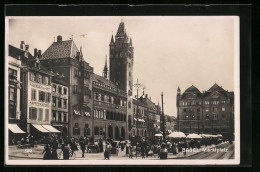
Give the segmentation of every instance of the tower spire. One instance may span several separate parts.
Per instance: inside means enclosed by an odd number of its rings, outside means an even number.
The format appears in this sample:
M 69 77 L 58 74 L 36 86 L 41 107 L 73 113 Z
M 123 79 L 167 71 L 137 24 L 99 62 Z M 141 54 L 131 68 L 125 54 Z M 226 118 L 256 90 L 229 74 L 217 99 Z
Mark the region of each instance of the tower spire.
M 112 33 L 110 44 L 108 45 L 113 45 L 114 43 L 114 38 Z
M 105 65 L 103 70 L 103 74 L 106 79 L 107 77 L 108 72 L 107 61 L 107 54 L 105 57 Z

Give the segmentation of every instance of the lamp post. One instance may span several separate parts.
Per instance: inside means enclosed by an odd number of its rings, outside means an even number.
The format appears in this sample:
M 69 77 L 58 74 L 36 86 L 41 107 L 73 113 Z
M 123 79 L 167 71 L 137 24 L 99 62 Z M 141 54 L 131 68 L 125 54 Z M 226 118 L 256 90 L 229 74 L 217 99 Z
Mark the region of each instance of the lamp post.
M 134 87 L 137 91 L 137 104 L 136 117 L 136 121 L 137 119 L 136 123 L 137 135 L 138 138 L 139 136 L 138 125 L 138 121 L 139 113 L 138 108 L 139 100 L 138 102 L 139 96 L 138 95 L 139 89 L 143 88 L 144 90 L 145 86 L 143 84 L 139 83 L 138 79 L 137 78 L 137 82 L 133 85 Z
M 161 93 L 162 101 L 162 123 L 163 137 L 163 142 L 166 143 L 166 138 L 165 140 L 166 135 L 165 130 L 165 121 L 164 112 L 163 103 L 164 105 L 163 100 L 163 92 Z

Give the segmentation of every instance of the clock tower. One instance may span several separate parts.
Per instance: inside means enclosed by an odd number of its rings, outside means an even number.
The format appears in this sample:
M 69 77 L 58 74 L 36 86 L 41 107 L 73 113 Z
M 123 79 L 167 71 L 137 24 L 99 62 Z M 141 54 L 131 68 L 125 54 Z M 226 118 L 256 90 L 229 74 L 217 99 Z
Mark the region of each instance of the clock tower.
M 114 82 L 118 87 L 120 89 L 126 92 L 128 96 L 127 109 L 127 115 L 128 115 L 127 119 L 128 129 L 131 129 L 131 127 L 133 120 L 133 113 L 132 96 L 133 92 L 132 88 L 133 82 L 133 72 L 134 52 L 134 48 L 132 44 L 132 39 L 127 35 L 124 22 L 120 22 L 117 32 L 114 40 L 114 36 L 112 34 L 111 40 L 109 45 L 110 47 L 109 59 L 110 63 L 110 81 Z

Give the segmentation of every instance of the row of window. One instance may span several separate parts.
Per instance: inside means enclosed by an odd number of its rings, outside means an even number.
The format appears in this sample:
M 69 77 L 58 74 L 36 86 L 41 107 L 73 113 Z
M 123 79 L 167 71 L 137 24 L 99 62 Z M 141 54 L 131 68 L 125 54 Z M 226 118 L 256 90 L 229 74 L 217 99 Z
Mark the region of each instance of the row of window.
M 110 96 L 104 95 L 105 94 L 96 93 L 95 91 L 95 100 L 107 102 L 113 104 L 119 105 L 125 107 L 126 105 L 126 101 L 122 100 L 122 99 Z
M 67 121 L 68 118 L 67 113 L 59 111 L 52 111 L 52 121 L 64 122 L 68 122 Z
M 87 77 L 85 78 L 90 78 L 90 74 L 86 71 L 83 72 L 83 73 L 79 70 L 75 69 L 74 71 L 74 75 L 77 76 L 81 77 L 82 76 Z
M 67 88 L 63 87 L 62 89 L 62 86 L 58 86 L 54 84 L 53 83 L 52 90 L 54 92 L 58 92 L 56 93 L 67 95 Z
M 119 113 L 107 111 L 99 110 L 94 110 L 94 117 L 97 119 L 106 119 L 111 120 L 122 121 L 126 121 L 126 114 Z
M 44 110 L 41 108 L 30 107 L 29 110 L 29 119 L 41 121 L 49 121 L 49 109 L 45 109 L 45 115 L 43 114 Z
M 75 123 L 74 127 L 73 128 L 73 135 L 80 135 L 80 129 L 78 125 L 78 123 Z M 84 136 L 90 136 L 90 129 L 88 124 L 85 124 L 85 128 L 83 128 L 84 130 Z
M 133 135 L 138 135 L 144 137 L 148 136 L 147 135 L 147 134 L 146 130 L 141 129 L 143 130 L 137 130 L 133 129 L 132 132 Z
M 67 109 L 68 105 L 67 104 L 67 99 L 58 98 L 53 96 L 52 99 L 52 106 L 55 107 Z
M 144 109 L 138 108 L 138 115 L 139 114 L 144 114 Z M 135 106 L 134 109 L 134 113 L 136 113 L 137 109 L 136 111 L 137 108 Z
M 38 94 L 38 100 L 44 102 L 50 102 L 51 94 L 48 92 L 40 91 L 39 89 Z M 31 89 L 31 100 L 37 100 L 37 93 L 36 89 Z
M 190 115 L 186 114 L 188 115 L 183 115 L 183 119 L 186 120 L 200 119 L 200 116 L 198 115 Z M 213 120 L 218 120 L 218 115 L 217 114 L 213 114 L 212 117 Z M 210 115 L 208 114 L 205 115 L 205 120 L 210 120 Z M 222 120 L 225 120 L 226 118 L 226 114 L 222 114 L 221 117 Z
M 49 76 L 42 75 L 38 73 L 36 73 L 30 72 L 30 80 L 36 82 L 41 83 L 39 84 L 43 84 L 50 85 L 50 81 Z
M 194 111 L 200 112 L 200 108 L 195 109 L 191 109 L 187 108 L 189 109 L 183 108 L 183 112 L 192 112 L 190 113 L 196 112 Z M 212 107 L 212 111 L 214 112 L 218 112 L 218 107 Z M 227 108 L 223 107 L 222 106 L 221 111 L 225 112 L 223 111 L 226 111 L 226 109 Z M 205 112 L 209 112 L 209 108 L 205 108 Z
M 181 106 L 186 106 L 197 105 L 201 105 L 201 102 L 199 101 L 194 101 L 188 102 L 184 101 L 180 101 L 179 104 Z M 211 103 L 215 105 L 219 104 L 222 103 L 220 104 L 225 104 L 229 101 L 224 100 L 218 101 L 219 100 L 215 100 L 213 101 L 204 101 L 205 106 L 206 105 L 209 105 Z

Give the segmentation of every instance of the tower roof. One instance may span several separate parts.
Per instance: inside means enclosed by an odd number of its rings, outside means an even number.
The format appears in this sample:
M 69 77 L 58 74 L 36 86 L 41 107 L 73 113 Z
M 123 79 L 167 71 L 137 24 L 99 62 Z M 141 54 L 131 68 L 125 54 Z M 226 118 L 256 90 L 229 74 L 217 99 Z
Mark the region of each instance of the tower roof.
M 217 84 L 215 83 L 208 91 L 208 92 L 221 91 L 226 91 L 224 89 Z
M 119 25 L 118 30 L 116 36 L 120 35 L 124 35 L 125 33 L 125 27 L 124 22 L 121 22 Z
M 107 62 L 107 55 L 105 58 L 105 62 L 104 71 L 108 71 Z
M 132 46 L 132 38 L 130 36 L 130 46 Z
M 113 44 L 114 44 L 114 42 L 113 33 L 111 37 L 110 45 Z

